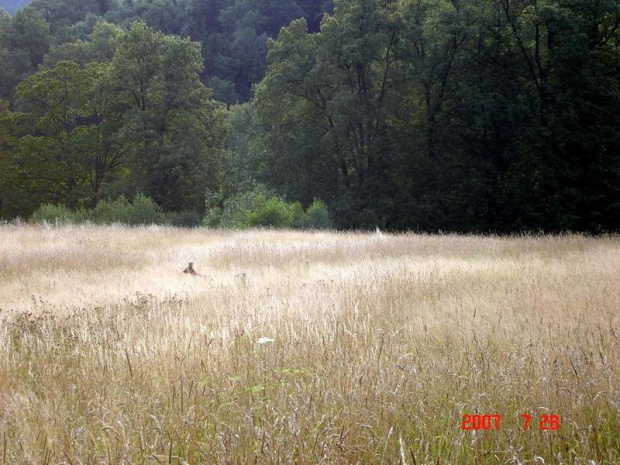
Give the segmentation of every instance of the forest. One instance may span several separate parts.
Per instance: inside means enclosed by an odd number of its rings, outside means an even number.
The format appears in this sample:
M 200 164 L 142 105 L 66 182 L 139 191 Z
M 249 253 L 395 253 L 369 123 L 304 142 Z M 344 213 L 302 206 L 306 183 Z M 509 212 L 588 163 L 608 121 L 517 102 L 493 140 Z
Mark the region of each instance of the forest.
M 34 0 L 26 7 L 19 1 L 1 3 L 8 13 L 0 12 L 0 220 L 25 219 L 61 212 L 87 217 L 92 212 L 145 204 L 178 225 L 334 227 L 339 228 L 489 233 L 564 232 L 606 233 L 620 230 L 620 1 L 612 0 L 210 0 Z

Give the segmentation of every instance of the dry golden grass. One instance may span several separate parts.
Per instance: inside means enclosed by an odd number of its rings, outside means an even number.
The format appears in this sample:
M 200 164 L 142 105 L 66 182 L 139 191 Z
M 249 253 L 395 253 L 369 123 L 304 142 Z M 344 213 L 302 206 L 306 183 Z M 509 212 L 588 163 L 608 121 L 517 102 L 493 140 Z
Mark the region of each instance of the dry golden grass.
M 1 227 L 0 240 L 0 463 L 59 464 L 98 463 L 154 463 L 447 464 L 516 463 L 620 464 L 620 285 L 620 237 L 497 237 L 270 232 L 222 232 L 152 228 L 45 227 Z M 463 414 L 502 414 L 501 430 L 472 432 L 460 429 Z M 538 421 L 545 414 L 561 415 L 561 428 L 556 431 L 540 431 Z M 524 431 L 521 413 L 533 415 L 532 428 Z M 181 273 L 191 260 L 201 277 Z M 275 341 L 259 345 L 259 338 L 271 338 Z

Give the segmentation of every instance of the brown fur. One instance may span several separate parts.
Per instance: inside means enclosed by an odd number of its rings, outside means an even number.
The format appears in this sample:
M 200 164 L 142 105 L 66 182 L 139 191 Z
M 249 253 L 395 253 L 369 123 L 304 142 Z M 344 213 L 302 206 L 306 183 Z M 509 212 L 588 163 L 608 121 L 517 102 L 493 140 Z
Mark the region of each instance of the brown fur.
M 182 272 L 187 273 L 188 273 L 194 276 L 198 274 L 194 269 L 193 266 L 193 262 L 189 262 L 189 264 L 187 268 Z

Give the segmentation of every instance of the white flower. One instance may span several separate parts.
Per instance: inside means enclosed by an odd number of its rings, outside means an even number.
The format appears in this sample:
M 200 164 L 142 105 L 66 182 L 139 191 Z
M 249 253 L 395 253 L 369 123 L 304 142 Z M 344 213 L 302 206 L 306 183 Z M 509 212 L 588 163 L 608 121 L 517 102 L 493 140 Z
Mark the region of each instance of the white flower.
M 274 339 L 266 337 L 262 337 L 256 341 L 259 345 L 260 344 L 264 345 L 269 343 L 274 342 Z

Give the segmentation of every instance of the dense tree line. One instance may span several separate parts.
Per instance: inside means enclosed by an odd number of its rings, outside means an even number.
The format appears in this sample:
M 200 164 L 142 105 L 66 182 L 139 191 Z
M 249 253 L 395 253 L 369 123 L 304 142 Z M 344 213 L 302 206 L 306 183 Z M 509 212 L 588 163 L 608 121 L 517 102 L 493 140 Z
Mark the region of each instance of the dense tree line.
M 35 0 L 13 17 L 0 17 L 0 163 L 0 216 L 28 216 L 42 203 L 61 203 L 71 208 L 94 206 L 101 199 L 145 193 L 167 211 L 194 210 L 203 214 L 255 192 L 270 192 L 308 207 L 316 198 L 326 203 L 339 227 L 469 231 L 610 231 L 620 229 L 620 3 L 616 0 L 335 0 L 335 4 L 314 0 L 180 0 L 122 1 Z
M 248 100 L 251 96 L 251 86 L 262 79 L 266 66 L 267 39 L 276 37 L 281 27 L 289 24 L 291 20 L 304 17 L 314 30 L 318 29 L 323 13 L 332 11 L 332 0 L 125 0 L 30 0 L 31 11 L 38 13 L 48 25 L 52 49 L 79 40 L 85 40 L 96 22 L 103 20 L 124 27 L 138 20 L 165 34 L 172 34 L 188 37 L 201 44 L 204 66 L 201 75 L 203 82 L 213 88 L 216 97 L 221 101 L 231 104 Z M 7 5 L 13 10 L 24 4 L 11 3 Z

